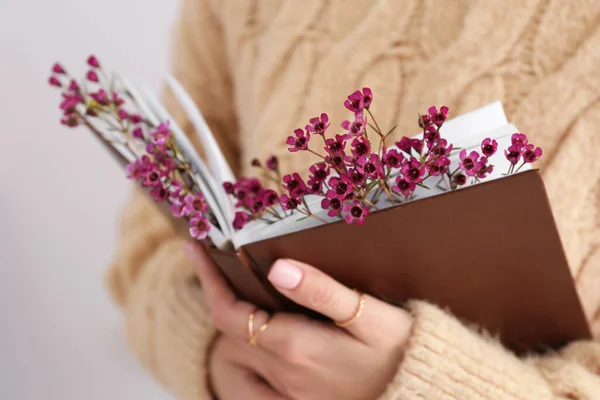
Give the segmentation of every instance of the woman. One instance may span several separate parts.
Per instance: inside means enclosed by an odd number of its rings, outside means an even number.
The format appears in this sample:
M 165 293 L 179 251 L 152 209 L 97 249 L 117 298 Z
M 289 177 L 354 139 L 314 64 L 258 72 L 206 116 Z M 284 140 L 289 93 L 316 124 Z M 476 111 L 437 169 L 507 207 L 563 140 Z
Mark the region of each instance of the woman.
M 288 155 L 283 141 L 287 134 L 318 113 L 328 112 L 332 121 L 344 120 L 343 98 L 354 89 L 369 85 L 377 96 L 377 119 L 387 127 L 399 122 L 398 132 L 414 132 L 414 114 L 432 104 L 447 104 L 456 116 L 500 98 L 511 120 L 546 151 L 540 166 L 584 309 L 596 333 L 600 324 L 600 162 L 597 155 L 600 150 L 600 76 L 597 69 L 600 64 L 600 2 L 574 2 L 567 0 L 508 0 L 492 2 L 482 0 L 322 1 L 185 0 L 175 38 L 175 74 L 193 96 L 235 169 L 247 174 L 251 158 L 277 154 L 284 171 L 306 167 L 312 160 L 305 154 Z M 201 251 L 188 248 L 144 197 L 137 194 L 124 212 L 120 248 L 108 279 L 114 295 L 126 311 L 129 341 L 137 354 L 158 379 L 182 399 L 441 399 L 600 399 L 600 343 L 593 341 L 573 343 L 554 354 L 519 359 L 492 339 L 463 325 L 446 312 L 424 302 L 413 301 L 406 312 L 369 297 L 363 298 L 309 266 L 290 260 L 279 260 L 268 277 L 285 296 L 340 321 L 342 328 L 291 315 L 273 315 L 267 324 L 267 314 L 235 299 L 212 264 Z M 169 93 L 166 99 L 179 123 L 191 128 Z M 248 317 L 255 316 L 252 339 L 249 344 Z M 203 287 L 194 279 L 197 270 Z

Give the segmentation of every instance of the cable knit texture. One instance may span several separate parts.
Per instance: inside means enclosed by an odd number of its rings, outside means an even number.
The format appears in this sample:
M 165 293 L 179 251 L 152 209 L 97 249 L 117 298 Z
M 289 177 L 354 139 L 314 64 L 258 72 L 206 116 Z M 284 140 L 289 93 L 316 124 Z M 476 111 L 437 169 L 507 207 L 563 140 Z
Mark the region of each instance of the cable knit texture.
M 280 156 L 284 170 L 306 167 L 312 160 L 308 154 L 288 154 L 283 143 L 284 136 L 324 110 L 338 124 L 348 114 L 341 104 L 346 94 L 365 85 L 373 89 L 376 97 L 373 108 L 383 126 L 400 125 L 396 132 L 415 133 L 415 115 L 432 104 L 449 106 L 455 116 L 500 98 L 510 119 L 546 151 L 542 167 L 548 193 L 582 302 L 596 333 L 600 333 L 600 209 L 600 73 L 600 1 L 591 0 L 445 0 L 328 0 L 184 0 L 174 42 L 174 72 L 198 104 L 234 168 L 242 173 L 252 157 Z M 136 193 L 122 215 L 120 247 L 108 279 L 113 295 L 126 312 L 128 337 L 135 352 L 157 378 L 184 400 L 208 400 L 205 361 L 215 331 L 204 310 L 201 289 L 174 231 L 145 198 Z M 600 399 L 600 342 L 575 342 L 559 352 L 541 357 L 517 358 L 491 338 L 476 332 L 435 306 L 416 301 L 410 307 L 415 317 L 414 331 L 397 375 L 381 399 Z M 168 91 L 164 96 L 175 117 L 191 133 L 190 125 Z

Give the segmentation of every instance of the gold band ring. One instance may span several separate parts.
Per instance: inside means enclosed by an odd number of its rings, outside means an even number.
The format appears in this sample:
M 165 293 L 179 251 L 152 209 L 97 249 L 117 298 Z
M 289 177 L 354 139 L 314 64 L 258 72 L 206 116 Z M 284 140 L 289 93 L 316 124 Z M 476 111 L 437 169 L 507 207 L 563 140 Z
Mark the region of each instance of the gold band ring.
M 357 320 L 361 315 L 364 309 L 365 303 L 365 294 L 358 291 L 356 291 L 359 296 L 359 302 L 357 307 L 355 311 L 351 317 L 345 320 L 341 321 L 335 321 L 335 324 L 340 327 L 345 327 L 351 324 Z
M 249 314 L 248 325 L 248 344 L 258 348 L 258 341 L 260 334 L 264 332 L 268 327 L 268 322 L 266 322 L 259 328 L 258 332 L 254 332 L 254 327 L 255 315 L 257 310 L 255 309 Z

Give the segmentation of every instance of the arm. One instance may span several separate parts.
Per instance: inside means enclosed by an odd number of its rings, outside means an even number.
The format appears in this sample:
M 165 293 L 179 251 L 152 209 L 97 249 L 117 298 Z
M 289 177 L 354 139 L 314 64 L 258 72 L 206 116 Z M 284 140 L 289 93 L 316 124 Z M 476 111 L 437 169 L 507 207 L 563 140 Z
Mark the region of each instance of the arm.
M 192 265 L 183 250 L 183 239 L 174 232 L 169 222 L 140 191 L 136 190 L 123 212 L 120 224 L 118 250 L 108 276 L 108 285 L 114 298 L 124 310 L 128 340 L 140 361 L 167 387 L 179 397 L 187 399 L 211 399 L 205 377 L 206 354 L 216 332 L 203 307 L 203 296 Z M 218 22 L 211 6 L 205 0 L 185 0 L 174 35 L 174 74 L 194 98 L 230 161 L 237 160 L 236 133 L 237 129 L 231 99 L 231 90 Z M 186 132 L 191 132 L 191 125 L 169 91 L 164 96 L 168 109 Z

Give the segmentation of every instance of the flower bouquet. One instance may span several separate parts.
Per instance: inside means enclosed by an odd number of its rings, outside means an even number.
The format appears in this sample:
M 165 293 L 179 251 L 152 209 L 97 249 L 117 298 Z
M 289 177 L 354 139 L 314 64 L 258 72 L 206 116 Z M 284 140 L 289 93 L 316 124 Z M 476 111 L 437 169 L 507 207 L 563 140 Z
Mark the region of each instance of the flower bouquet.
M 404 136 L 379 125 L 372 110 L 374 95 L 368 87 L 353 93 L 343 103 L 350 117 L 335 128 L 325 112 L 309 120 L 305 127 L 296 129 L 286 140 L 290 152 L 311 152 L 316 160 L 306 171 L 282 175 L 276 157 L 251 161 L 265 180 L 252 177 L 235 178 L 199 110 L 180 84 L 170 76 L 167 81 L 194 126 L 207 155 L 206 161 L 199 156 L 189 139 L 146 87 L 106 73 L 95 56 L 89 57 L 86 78 L 78 83 L 60 64 L 54 64 L 49 83 L 62 89 L 62 123 L 70 127 L 86 126 L 125 167 L 129 178 L 135 180 L 173 219 L 183 231 L 206 246 L 215 261 L 241 296 L 268 310 L 304 311 L 277 294 L 265 278 L 273 261 L 284 256 L 315 265 L 344 284 L 398 305 L 411 298 L 425 299 L 451 309 L 457 316 L 482 325 L 516 350 L 534 349 L 538 346 L 556 346 L 570 340 L 589 337 L 589 330 L 573 284 L 540 174 L 530 166 L 541 157 L 543 152 L 507 121 L 499 102 L 450 120 L 448 107 L 432 107 L 417 119 L 419 135 Z

